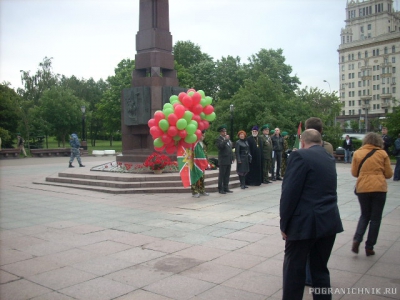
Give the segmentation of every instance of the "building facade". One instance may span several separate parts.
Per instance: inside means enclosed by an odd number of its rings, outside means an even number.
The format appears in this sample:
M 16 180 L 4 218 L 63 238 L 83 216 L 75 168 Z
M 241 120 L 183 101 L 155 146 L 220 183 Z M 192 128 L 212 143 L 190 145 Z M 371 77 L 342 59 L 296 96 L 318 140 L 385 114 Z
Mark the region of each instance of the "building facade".
M 338 51 L 339 55 L 340 97 L 343 105 L 341 114 L 337 118 L 344 129 L 350 129 L 350 121 L 359 121 L 359 127 L 366 131 L 377 130 L 378 119 L 385 118 L 386 114 L 393 111 L 393 107 L 399 105 L 400 93 L 400 13 L 393 8 L 393 0 L 347 0 L 345 26 L 341 31 L 341 41 Z

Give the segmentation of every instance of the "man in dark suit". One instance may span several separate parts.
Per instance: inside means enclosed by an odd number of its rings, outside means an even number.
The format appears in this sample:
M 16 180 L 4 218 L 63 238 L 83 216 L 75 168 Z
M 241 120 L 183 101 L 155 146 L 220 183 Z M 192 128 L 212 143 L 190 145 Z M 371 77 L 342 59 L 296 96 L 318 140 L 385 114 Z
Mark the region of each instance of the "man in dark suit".
M 280 202 L 280 227 L 283 239 L 286 239 L 283 269 L 283 300 L 291 300 L 302 299 L 304 291 L 306 271 L 305 273 L 307 256 L 309 256 L 313 288 L 320 293 L 314 293 L 314 299 L 331 299 L 330 289 L 330 277 L 327 265 L 335 240 L 336 234 L 343 231 L 342 225 L 337 204 L 337 178 L 335 160 L 321 145 L 322 141 L 320 133 L 313 129 L 307 129 L 302 133 L 301 140 L 302 149 L 292 152 L 288 160 L 288 165 L 282 185 L 282 192 Z
M 233 191 L 229 190 L 229 181 L 230 177 L 231 165 L 233 162 L 232 143 L 229 136 L 227 133 L 226 125 L 222 125 L 217 129 L 221 135 L 216 139 L 216 145 L 218 149 L 218 164 L 219 168 L 218 185 L 218 189 L 220 194 L 232 193 Z

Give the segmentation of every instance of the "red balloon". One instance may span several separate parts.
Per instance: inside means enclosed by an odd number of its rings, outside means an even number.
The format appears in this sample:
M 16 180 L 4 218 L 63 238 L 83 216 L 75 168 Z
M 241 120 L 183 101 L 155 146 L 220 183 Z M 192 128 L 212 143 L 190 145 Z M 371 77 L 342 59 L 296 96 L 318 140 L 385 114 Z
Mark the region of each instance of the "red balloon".
M 202 120 L 198 122 L 198 129 L 201 131 L 205 129 L 204 126 L 204 124 Z
M 195 133 L 197 137 L 197 141 L 198 140 L 202 137 L 202 133 L 201 130 L 197 129 Z
M 188 89 L 187 94 L 190 92 L 196 92 L 196 90 L 192 88 L 190 89 Z
M 185 129 L 181 130 L 179 130 L 178 134 L 183 140 L 187 135 L 187 133 Z
M 184 92 L 180 92 L 182 93 L 179 93 L 178 98 L 182 103 L 183 98 L 188 95 Z
M 193 105 L 199 104 L 201 100 L 201 98 L 202 98 L 200 93 L 196 92 L 192 95 Z
M 178 128 L 177 130 L 176 126 L 170 126 L 167 131 L 167 134 L 172 137 L 177 136 L 178 134 Z
M 152 135 L 153 139 L 155 139 L 161 136 L 162 136 L 163 132 L 158 126 L 152 126 L 150 129 L 150 134 Z
M 196 121 L 198 124 L 201 120 L 201 117 L 198 115 L 193 115 L 192 120 Z
M 156 125 L 157 124 L 154 118 L 153 118 L 149 120 L 148 123 L 149 128 L 150 128 Z
M 171 154 L 172 154 L 176 152 L 177 148 L 175 145 L 171 145 L 173 146 L 167 147 L 165 148 L 166 152 L 166 153 Z
M 214 107 L 211 105 L 207 105 L 203 108 L 203 112 L 207 115 L 212 113 L 213 111 L 214 113 Z
M 182 101 L 183 105 L 187 108 L 190 108 L 192 105 L 192 98 L 190 96 L 186 95 L 183 99 Z
M 157 124 L 158 124 L 160 120 L 164 119 L 165 117 L 164 113 L 160 111 L 158 111 L 154 114 L 154 118 Z
M 163 147 L 154 147 L 155 150 L 159 152 L 162 152 L 165 148 L 165 146 L 161 146 Z
M 177 119 L 181 119 L 183 116 L 186 110 L 184 106 L 180 104 L 176 106 L 175 107 L 175 115 L 179 118 Z
M 175 115 L 177 114 L 171 113 L 172 114 L 168 115 L 168 121 L 170 125 L 175 126 L 178 119 L 180 119 Z
M 171 142 L 172 140 L 172 139 L 169 135 L 165 134 L 164 133 L 161 137 L 162 140 L 164 144 L 167 144 Z
M 205 130 L 209 128 L 209 122 L 205 120 L 203 120 L 204 129 L 202 130 Z
M 201 104 L 195 104 L 197 105 L 193 105 L 191 110 L 195 115 L 199 115 L 203 110 L 203 108 Z

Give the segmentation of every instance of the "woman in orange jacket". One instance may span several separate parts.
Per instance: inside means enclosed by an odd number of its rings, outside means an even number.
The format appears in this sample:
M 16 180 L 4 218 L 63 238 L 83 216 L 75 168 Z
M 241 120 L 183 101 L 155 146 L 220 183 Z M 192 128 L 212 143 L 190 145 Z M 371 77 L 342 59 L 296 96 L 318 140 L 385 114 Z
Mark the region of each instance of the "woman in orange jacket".
M 357 177 L 356 190 L 361 209 L 361 215 L 357 227 L 352 247 L 352 252 L 359 253 L 359 246 L 362 241 L 367 228 L 369 224 L 368 236 L 365 245 L 366 256 L 374 255 L 375 253 L 373 249 L 378 237 L 383 211 L 386 199 L 387 189 L 387 184 L 386 180 L 392 177 L 393 173 L 388 155 L 383 148 L 383 141 L 380 135 L 370 132 L 364 138 L 362 147 L 354 153 L 351 169 L 351 172 L 354 177 Z M 367 158 L 359 169 L 361 163 L 366 156 L 374 149 L 376 149 L 371 156 Z

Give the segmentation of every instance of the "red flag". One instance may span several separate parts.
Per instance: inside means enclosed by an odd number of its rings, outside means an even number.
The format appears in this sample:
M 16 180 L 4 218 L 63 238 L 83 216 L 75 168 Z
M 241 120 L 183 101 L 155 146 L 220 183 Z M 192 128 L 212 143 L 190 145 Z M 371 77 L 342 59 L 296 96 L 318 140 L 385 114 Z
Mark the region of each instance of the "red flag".
M 301 146 L 300 141 L 300 137 L 302 129 L 302 124 L 300 121 L 300 125 L 299 123 L 296 139 L 295 142 L 293 146 L 293 148 L 300 149 Z

